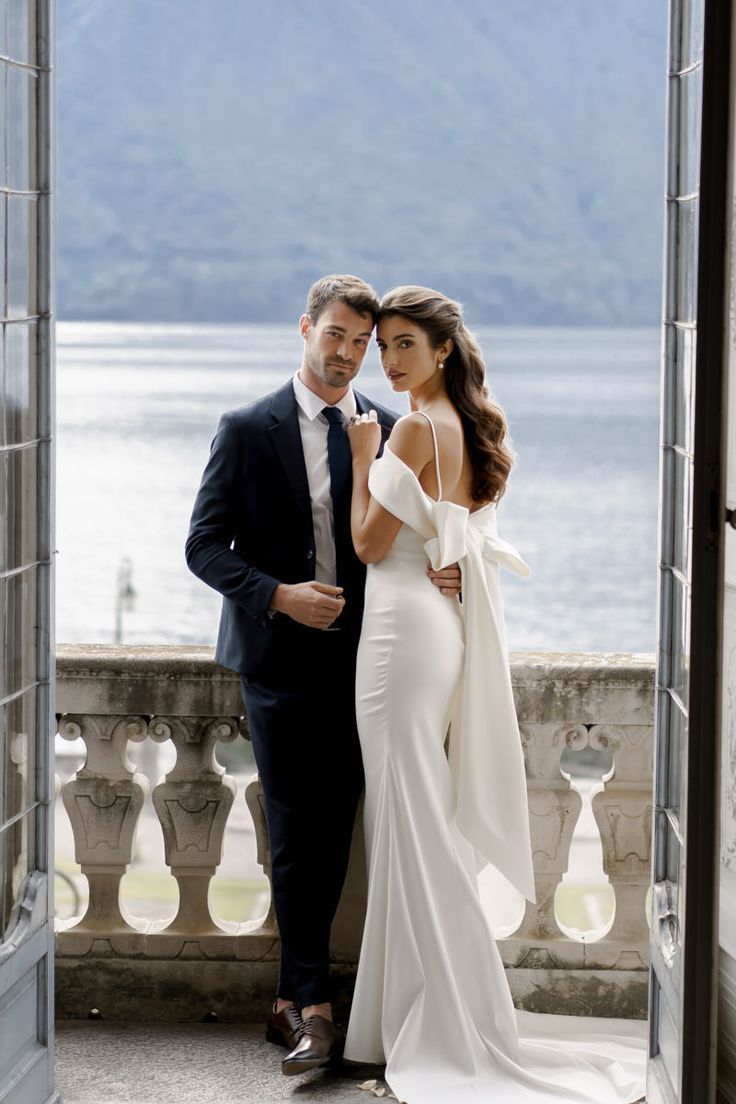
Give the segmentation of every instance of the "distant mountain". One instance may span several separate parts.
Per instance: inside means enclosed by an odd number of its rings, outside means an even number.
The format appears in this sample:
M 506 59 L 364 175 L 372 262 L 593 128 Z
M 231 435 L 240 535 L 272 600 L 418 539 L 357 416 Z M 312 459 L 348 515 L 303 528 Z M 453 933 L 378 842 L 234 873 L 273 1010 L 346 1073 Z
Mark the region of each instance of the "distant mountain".
M 657 323 L 660 310 L 667 4 L 658 0 L 352 0 L 59 0 L 59 315 L 68 319 L 284 321 L 299 315 L 309 282 L 327 272 L 355 271 L 381 290 L 398 283 L 424 282 L 462 299 L 475 322 L 532 324 Z

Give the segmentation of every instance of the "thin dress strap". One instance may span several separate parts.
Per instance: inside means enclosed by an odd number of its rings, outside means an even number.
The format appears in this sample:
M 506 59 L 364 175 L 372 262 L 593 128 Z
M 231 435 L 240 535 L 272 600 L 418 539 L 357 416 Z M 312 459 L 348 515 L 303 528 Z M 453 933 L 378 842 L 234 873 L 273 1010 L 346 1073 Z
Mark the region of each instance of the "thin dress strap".
M 429 423 L 433 437 L 435 458 L 435 466 L 438 489 L 437 501 L 442 500 L 442 484 L 440 472 L 438 446 L 435 428 L 431 419 L 424 411 L 416 411 L 425 417 Z

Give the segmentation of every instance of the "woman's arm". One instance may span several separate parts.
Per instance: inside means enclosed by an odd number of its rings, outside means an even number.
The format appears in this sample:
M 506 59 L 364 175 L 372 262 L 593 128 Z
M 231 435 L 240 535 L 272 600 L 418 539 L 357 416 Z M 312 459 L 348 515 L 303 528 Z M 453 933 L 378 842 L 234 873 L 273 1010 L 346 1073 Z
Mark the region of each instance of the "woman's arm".
M 353 455 L 353 486 L 351 506 L 351 532 L 356 553 L 364 564 L 378 562 L 385 557 L 403 523 L 371 497 L 368 487 L 368 472 L 380 445 L 380 430 L 375 417 L 367 418 L 348 427 L 348 434 Z M 420 415 L 409 415 L 396 422 L 389 439 L 391 450 L 419 477 L 427 464 L 432 462 L 434 453 L 431 430 L 425 418 Z

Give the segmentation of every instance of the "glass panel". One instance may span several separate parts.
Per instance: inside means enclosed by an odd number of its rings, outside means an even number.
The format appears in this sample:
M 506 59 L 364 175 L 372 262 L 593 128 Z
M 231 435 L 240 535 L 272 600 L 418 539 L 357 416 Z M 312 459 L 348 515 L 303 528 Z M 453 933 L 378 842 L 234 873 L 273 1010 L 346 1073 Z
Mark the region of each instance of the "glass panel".
M 7 101 L 8 105 L 7 128 L 7 156 L 8 164 L 7 183 L 10 188 L 21 191 L 35 190 L 37 186 L 35 121 L 36 117 L 36 99 L 38 80 L 34 73 L 9 66 L 7 77 Z
M 664 346 L 663 350 L 664 362 L 663 397 L 661 432 L 661 441 L 663 445 L 670 446 L 675 443 L 676 435 L 676 415 L 679 398 L 679 384 L 677 372 L 677 329 L 674 323 L 665 323 L 664 328 Z
M 681 0 L 681 28 L 679 60 L 679 68 L 684 69 L 703 59 L 703 16 L 704 0 Z
M 0 0 L 0 55 L 7 56 L 7 29 L 6 0 Z
M 37 560 L 37 507 L 36 503 L 37 447 L 26 448 L 0 453 L 0 573 L 26 566 Z
M 9 196 L 7 202 L 7 273 L 8 317 L 13 318 L 27 317 L 36 313 L 36 253 L 37 203 L 34 197 Z
M 37 388 L 36 353 L 37 332 L 35 323 L 23 323 L 5 324 L 5 350 L 3 400 L 1 415 L 5 420 L 4 439 L 7 444 L 19 444 L 35 439 L 37 432 Z
M 680 878 L 680 858 L 681 846 L 679 838 L 669 817 L 666 821 L 667 829 L 667 847 L 666 870 L 666 879 L 674 885 L 678 885 Z
M 697 272 L 699 200 L 695 199 L 677 201 L 676 255 L 674 259 L 676 263 L 675 281 L 676 285 L 676 300 L 674 320 L 684 322 L 694 321 L 696 317 L 697 295 Z
M 36 62 L 35 41 L 35 5 L 33 0 L 6 0 L 8 25 L 7 29 L 8 47 L 9 56 L 14 60 L 32 64 Z
M 690 454 L 693 450 L 693 424 L 695 365 L 697 334 L 695 329 L 686 327 L 676 327 L 676 357 L 675 420 L 674 442 Z
M 669 805 L 669 753 L 668 738 L 670 722 L 671 698 L 667 689 L 659 687 L 656 693 L 656 712 L 655 716 L 656 732 L 656 746 L 654 788 L 653 798 L 655 806 L 662 807 Z
M 36 680 L 36 601 L 37 589 L 36 570 L 34 566 L 18 574 L 0 580 L 0 609 L 4 609 L 4 618 L 0 620 L 0 700 L 9 697 L 34 684 Z
M 680 100 L 680 82 L 678 76 L 669 76 L 667 83 L 667 123 L 668 135 L 667 139 L 666 194 L 668 198 L 676 198 L 679 194 L 678 186 L 679 172 L 679 160 L 680 152 L 678 148 L 677 137 L 679 132 Z
M 674 523 L 673 519 L 674 505 L 673 495 L 674 491 L 675 473 L 674 449 L 667 447 L 662 450 L 661 462 L 662 466 L 661 481 L 661 536 L 660 555 L 662 564 L 671 566 L 674 556 Z
M 673 527 L 673 565 L 680 570 L 685 577 L 689 579 L 692 537 L 692 498 L 691 494 L 692 460 L 680 451 L 674 450 L 674 498 Z
M 660 574 L 660 622 L 658 638 L 658 650 L 657 675 L 660 686 L 665 688 L 671 686 L 671 669 L 670 656 L 673 612 L 672 605 L 673 577 L 671 570 L 664 565 Z
M 679 201 L 675 199 L 667 199 L 666 204 L 665 261 L 664 302 L 664 323 L 674 323 L 677 319 L 676 315 L 677 275 L 677 225 Z
M 7 74 L 10 67 L 6 61 L 0 61 L 0 185 L 5 186 L 7 182 L 6 167 L 6 143 L 5 145 L 7 106 L 2 106 L 7 104 Z M 0 28 L 4 25 L 0 14 Z M 4 237 L 2 250 L 4 254 Z M 2 6 L 0 2 L 0 12 L 2 12 Z
M 671 700 L 669 715 L 669 792 L 667 798 L 668 805 L 680 825 L 684 824 L 687 806 L 686 782 L 687 778 L 687 718 L 676 701 Z
M 13 817 L 27 809 L 35 799 L 35 754 L 36 688 L 0 706 L 0 826 Z
M 6 316 L 6 216 L 7 198 L 3 193 L 0 197 L 0 318 L 4 319 Z
M 689 588 L 680 579 L 672 574 L 672 622 L 670 686 L 687 705 L 689 670 L 690 611 Z
M 35 829 L 35 813 L 31 810 L 21 819 L 0 832 L 0 942 L 9 930 L 12 908 L 29 870 L 29 855 L 31 867 L 33 863 Z
M 699 188 L 700 158 L 700 137 L 702 106 L 702 67 L 677 78 L 679 82 L 679 132 L 678 170 L 676 178 L 672 182 L 679 196 L 695 194 Z

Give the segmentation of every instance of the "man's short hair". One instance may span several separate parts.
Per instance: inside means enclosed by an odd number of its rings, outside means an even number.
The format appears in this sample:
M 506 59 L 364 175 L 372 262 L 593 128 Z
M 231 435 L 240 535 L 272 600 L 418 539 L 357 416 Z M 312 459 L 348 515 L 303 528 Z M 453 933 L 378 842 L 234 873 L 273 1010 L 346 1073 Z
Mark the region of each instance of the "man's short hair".
M 312 322 L 316 322 L 321 314 L 331 303 L 336 301 L 345 303 L 361 316 L 370 316 L 374 324 L 379 312 L 379 299 L 374 289 L 367 283 L 353 275 L 328 275 L 315 282 L 309 290 L 306 311 Z

